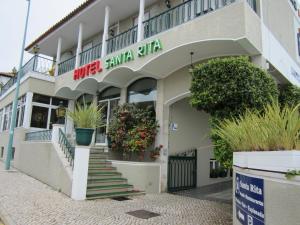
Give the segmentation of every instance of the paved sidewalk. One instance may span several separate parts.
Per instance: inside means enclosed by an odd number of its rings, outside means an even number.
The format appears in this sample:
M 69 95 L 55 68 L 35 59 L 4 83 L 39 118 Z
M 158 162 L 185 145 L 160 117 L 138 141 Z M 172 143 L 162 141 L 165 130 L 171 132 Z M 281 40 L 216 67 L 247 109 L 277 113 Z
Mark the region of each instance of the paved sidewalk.
M 92 224 L 115 225 L 139 224 L 144 225 L 150 224 L 181 225 L 227 225 L 232 224 L 231 215 L 231 205 L 225 204 L 179 196 L 167 194 L 153 195 L 147 195 L 133 198 L 132 200 L 119 202 L 111 199 L 92 201 L 74 201 L 62 194 L 55 191 L 38 181 L 19 172 L 7 172 L 2 170 L 4 164 L 0 162 L 0 206 L 2 215 L 0 217 L 5 221 L 12 221 L 17 225 L 88 225 Z M 160 216 L 151 218 L 147 220 L 137 218 L 125 213 L 127 212 L 141 209 L 148 210 L 152 212 L 160 214 Z M 6 214 L 6 218 L 2 217 Z

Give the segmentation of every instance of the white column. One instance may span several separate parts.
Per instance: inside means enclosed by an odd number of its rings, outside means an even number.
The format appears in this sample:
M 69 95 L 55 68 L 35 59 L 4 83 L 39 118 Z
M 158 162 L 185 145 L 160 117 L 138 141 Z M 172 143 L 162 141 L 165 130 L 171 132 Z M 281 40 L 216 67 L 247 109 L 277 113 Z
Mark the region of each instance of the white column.
M 161 178 L 160 183 L 161 191 L 166 191 L 167 187 L 167 175 L 168 169 L 167 171 L 168 161 L 168 140 L 169 118 L 169 114 L 168 107 L 164 106 L 164 80 L 160 79 L 161 80 L 157 80 L 157 92 L 156 113 L 156 119 L 158 122 L 160 127 L 156 137 L 155 146 L 163 145 L 163 147 L 160 153 L 161 173 Z
M 72 136 L 73 132 L 74 124 L 72 120 L 66 116 L 67 117 L 66 120 L 66 134 Z M 68 103 L 68 110 L 72 112 L 75 110 L 75 101 L 73 100 L 69 100 Z
M 60 128 L 63 132 L 64 128 L 64 125 L 60 124 L 53 124 L 52 127 L 52 142 L 58 144 L 59 142 L 59 130 Z
M 80 64 L 80 54 L 82 51 L 82 40 L 83 24 L 81 23 L 79 24 L 78 37 L 78 41 L 77 45 L 76 58 L 75 68 L 78 68 Z
M 55 72 L 55 76 L 58 76 L 58 72 L 59 66 L 58 66 L 61 60 L 61 51 L 62 39 L 60 36 L 58 39 L 57 53 L 56 56 L 56 65 Z
M 107 50 L 107 44 L 106 40 L 108 39 L 109 26 L 110 14 L 110 8 L 111 7 L 107 6 L 105 8 L 105 16 L 104 25 L 102 41 L 102 51 L 101 56 L 102 58 L 106 56 Z
M 144 16 L 145 0 L 140 0 L 139 14 L 138 21 L 138 29 L 137 40 L 138 42 L 143 40 L 144 38 L 144 29 L 143 24 Z
M 125 87 L 126 88 L 121 88 L 120 98 L 119 105 L 125 104 L 127 101 L 127 88 Z
M 24 116 L 23 127 L 27 129 L 31 128 L 30 127 L 31 118 L 32 110 L 32 106 L 33 92 L 27 92 L 26 94 L 26 98 L 25 107 Z
M 88 147 L 80 146 L 76 146 L 75 151 L 74 165 L 73 172 L 72 189 L 71 198 L 75 200 L 85 200 L 86 198 L 87 183 L 88 175 L 89 158 L 90 152 L 90 148 Z
M 92 140 L 90 146 L 95 146 L 96 142 L 95 137 L 96 139 L 96 129 L 93 134 Z M 98 98 L 97 94 L 93 96 L 93 104 L 94 104 L 98 105 Z

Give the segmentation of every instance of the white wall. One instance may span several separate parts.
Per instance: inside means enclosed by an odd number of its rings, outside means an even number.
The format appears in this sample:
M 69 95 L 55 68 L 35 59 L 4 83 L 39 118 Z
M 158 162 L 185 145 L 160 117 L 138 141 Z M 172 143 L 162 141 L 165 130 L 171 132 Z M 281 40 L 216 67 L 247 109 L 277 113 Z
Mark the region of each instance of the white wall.
M 169 142 L 169 155 L 175 155 L 182 152 L 195 148 L 197 148 L 197 185 L 198 187 L 224 181 L 224 179 L 220 178 L 209 178 L 210 172 L 210 159 L 214 157 L 213 151 L 213 147 L 211 141 L 209 137 L 210 130 L 209 121 L 209 114 L 202 112 L 196 110 L 190 106 L 188 98 L 179 101 L 170 106 L 170 123 L 175 123 L 178 125 L 178 129 L 175 131 L 170 129 Z
M 262 28 L 263 52 L 263 56 L 284 76 L 293 84 L 299 86 L 300 86 L 300 69 L 298 65 L 292 58 L 280 43 L 274 36 L 267 27 L 263 24 L 262 23 Z

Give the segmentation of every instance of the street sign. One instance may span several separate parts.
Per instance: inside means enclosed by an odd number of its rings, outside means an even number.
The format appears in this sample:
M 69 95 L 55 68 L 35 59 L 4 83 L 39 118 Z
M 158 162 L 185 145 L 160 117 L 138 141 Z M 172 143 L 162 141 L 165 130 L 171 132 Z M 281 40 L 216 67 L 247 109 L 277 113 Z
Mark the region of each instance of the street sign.
M 252 177 L 243 175 L 236 173 L 235 186 L 235 193 L 236 213 L 236 217 L 242 225 L 265 225 L 264 202 L 264 180 L 262 179 Z

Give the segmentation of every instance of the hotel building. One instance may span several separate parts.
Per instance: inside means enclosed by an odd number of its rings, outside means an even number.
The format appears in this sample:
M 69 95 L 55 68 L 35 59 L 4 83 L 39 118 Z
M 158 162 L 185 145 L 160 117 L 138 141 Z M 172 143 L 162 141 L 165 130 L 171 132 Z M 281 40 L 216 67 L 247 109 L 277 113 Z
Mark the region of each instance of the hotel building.
M 198 64 L 215 57 L 238 56 L 249 56 L 252 62 L 270 73 L 278 84 L 291 83 L 300 86 L 300 21 L 296 1 L 288 0 L 273 1 L 269 0 L 87 0 L 27 46 L 26 50 L 34 56 L 23 66 L 14 143 L 13 165 L 24 172 L 71 196 L 74 178 L 73 163 L 74 155 L 70 154 L 74 149 L 74 127 L 69 118 L 57 135 L 57 119 L 56 109 L 62 104 L 70 110 L 74 110 L 76 102 L 96 102 L 105 106 L 107 123 L 105 128 L 97 129 L 94 136 L 91 147 L 93 153 L 100 149 L 109 151 L 106 133 L 113 110 L 118 105 L 126 103 L 137 103 L 154 106 L 160 128 L 156 138 L 156 145 L 163 145 L 159 159 L 154 162 L 136 162 L 116 160 L 112 157 L 107 161 L 113 171 L 109 174 L 102 174 L 107 180 L 103 180 L 102 191 L 91 188 L 100 186 L 101 176 L 97 185 L 88 184 L 87 197 L 91 199 L 106 196 L 129 195 L 138 190 L 148 193 L 160 193 L 172 188 L 199 187 L 230 180 L 230 176 L 219 178 L 209 176 L 217 164 L 213 158 L 212 144 L 209 138 L 209 115 L 192 108 L 189 103 L 191 77 L 189 70 L 191 64 Z M 5 160 L 8 141 L 8 134 L 16 85 L 13 77 L 2 89 L 0 95 L 0 157 Z M 174 156 L 190 158 L 197 163 L 179 167 L 182 172 L 174 176 L 174 165 L 169 162 Z M 183 154 L 192 149 L 197 151 Z M 82 182 L 87 182 L 83 175 Z M 131 185 L 127 185 L 125 177 Z M 107 191 L 108 187 L 115 190 Z

